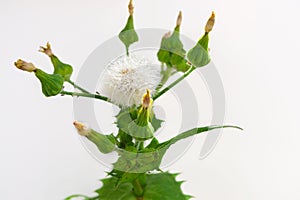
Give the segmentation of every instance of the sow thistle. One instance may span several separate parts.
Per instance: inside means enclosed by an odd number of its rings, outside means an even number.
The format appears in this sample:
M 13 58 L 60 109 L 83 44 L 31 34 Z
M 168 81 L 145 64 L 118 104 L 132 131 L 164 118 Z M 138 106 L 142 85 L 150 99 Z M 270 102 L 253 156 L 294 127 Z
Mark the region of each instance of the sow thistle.
M 139 40 L 138 35 L 134 28 L 134 8 L 131 0 L 128 5 L 129 15 L 126 25 L 119 34 L 119 38 L 125 46 L 126 54 L 108 65 L 104 74 L 101 89 L 101 94 L 91 92 L 79 86 L 70 79 L 73 71 L 72 66 L 61 61 L 54 53 L 49 42 L 44 46 L 40 46 L 40 51 L 50 58 L 53 68 L 53 72 L 46 72 L 29 62 L 19 59 L 14 64 L 19 69 L 34 74 L 41 84 L 42 93 L 47 97 L 55 96 L 59 94 L 63 96 L 75 96 L 87 98 L 93 98 L 113 104 L 120 108 L 115 121 L 119 131 L 109 135 L 97 132 L 83 123 L 78 121 L 72 122 L 81 137 L 85 137 L 97 147 L 101 153 L 105 154 L 115 152 L 119 155 L 118 160 L 113 165 L 113 169 L 108 173 L 108 177 L 102 180 L 103 186 L 94 192 L 97 194 L 93 197 L 82 195 L 73 195 L 66 198 L 66 200 L 81 198 L 87 200 L 184 200 L 193 198 L 183 193 L 181 189 L 182 181 L 176 181 L 177 174 L 165 172 L 160 169 L 161 160 L 169 147 L 179 141 L 188 137 L 215 129 L 231 127 L 241 129 L 236 126 L 211 126 L 199 127 L 188 130 L 166 141 L 158 141 L 155 137 L 155 132 L 161 127 L 163 120 L 157 118 L 154 112 L 155 100 L 168 91 L 196 69 L 205 66 L 210 62 L 209 49 L 209 34 L 212 30 L 215 22 L 215 12 L 211 14 L 204 29 L 204 33 L 192 49 L 186 51 L 180 39 L 182 13 L 179 12 L 174 30 L 165 34 L 162 38 L 157 58 L 161 63 L 161 68 L 145 58 L 130 53 L 130 46 Z M 181 76 L 170 84 L 166 86 L 167 81 L 175 72 Z M 64 91 L 64 84 L 70 84 L 80 92 Z

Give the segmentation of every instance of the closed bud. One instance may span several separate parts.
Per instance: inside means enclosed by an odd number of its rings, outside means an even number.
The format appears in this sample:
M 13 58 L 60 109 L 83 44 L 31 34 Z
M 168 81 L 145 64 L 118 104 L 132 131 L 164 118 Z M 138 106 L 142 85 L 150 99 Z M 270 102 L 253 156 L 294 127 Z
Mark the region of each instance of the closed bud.
M 31 72 L 35 71 L 37 68 L 31 63 L 29 63 L 20 59 L 19 59 L 14 63 L 17 68 L 24 71 Z
M 108 138 L 111 136 L 104 135 L 97 132 L 92 129 L 89 128 L 89 127 L 82 123 L 77 121 L 74 121 L 73 124 L 77 130 L 79 134 L 79 135 L 84 136 L 87 138 L 96 145 L 100 152 L 104 153 L 108 153 L 112 152 L 115 148 L 115 144 Z
M 175 30 L 178 31 L 179 31 L 182 21 L 182 13 L 180 10 L 178 17 L 177 18 Z
M 148 89 L 146 93 L 142 98 L 142 104 L 139 110 L 137 115 L 137 119 L 136 119 L 129 123 L 128 128 L 129 135 L 130 135 L 137 140 L 145 140 L 149 139 L 153 137 L 154 129 L 150 121 L 150 115 L 152 111 L 152 105 L 153 101 L 150 95 L 150 91 Z
M 42 90 L 43 94 L 47 97 L 54 96 L 60 93 L 63 87 L 64 80 L 61 75 L 55 74 L 49 74 L 39 69 L 36 69 L 35 72 L 36 77 L 40 80 L 42 86 Z
M 71 65 L 61 62 L 59 58 L 53 54 L 53 52 L 51 48 L 51 46 L 49 42 L 47 42 L 46 47 L 41 46 L 39 51 L 44 53 L 49 56 L 54 67 L 54 74 L 58 74 L 62 76 L 66 81 L 69 80 L 70 80 L 70 76 L 72 75 L 73 69 Z
M 119 39 L 122 41 L 126 48 L 126 52 L 128 56 L 129 54 L 129 46 L 134 43 L 138 41 L 138 36 L 134 28 L 133 12 L 134 6 L 133 8 L 132 0 L 130 0 L 130 2 L 128 6 L 130 16 L 129 14 L 129 16 L 126 24 L 122 31 L 119 34 Z
M 201 67 L 207 65 L 210 61 L 209 50 L 208 46 L 209 42 L 209 33 L 212 29 L 214 25 L 215 19 L 215 14 L 213 11 L 205 27 L 205 33 L 199 40 L 195 46 L 190 50 L 189 51 L 187 55 L 189 61 L 193 66 L 197 67 Z
M 77 130 L 79 135 L 84 136 L 88 136 L 91 131 L 91 129 L 84 124 L 80 122 L 76 121 L 74 121 L 73 124 L 74 126 Z
M 180 28 L 182 21 L 182 12 L 180 11 L 178 16 L 177 18 L 176 25 L 174 29 L 173 33 L 168 32 L 162 37 L 160 48 L 157 54 L 158 60 L 163 63 L 165 63 L 168 67 L 172 67 L 176 69 L 178 71 L 182 71 L 184 72 L 189 69 L 189 67 L 186 63 L 185 56 L 186 52 L 183 47 L 183 44 L 180 39 Z

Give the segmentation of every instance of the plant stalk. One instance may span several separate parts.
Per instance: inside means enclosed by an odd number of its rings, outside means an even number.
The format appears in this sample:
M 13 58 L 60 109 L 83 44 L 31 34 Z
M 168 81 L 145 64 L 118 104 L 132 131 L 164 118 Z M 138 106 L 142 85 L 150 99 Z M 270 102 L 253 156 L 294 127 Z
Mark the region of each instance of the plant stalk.
M 108 98 L 107 97 L 95 94 L 87 93 L 70 92 L 68 91 L 61 91 L 60 94 L 64 95 L 75 96 L 80 97 L 84 97 L 93 98 L 101 100 L 108 102 L 110 102 Z
M 79 86 L 72 81 L 70 80 L 66 80 L 67 82 L 71 84 L 74 88 L 78 89 L 83 92 L 85 93 L 92 94 L 90 92 Z
M 134 188 L 134 192 L 137 197 L 142 197 L 143 193 L 143 189 L 138 179 L 139 178 L 135 179 L 132 183 Z
M 153 100 L 157 99 L 158 98 L 162 95 L 168 91 L 181 81 L 186 77 L 193 71 L 196 69 L 194 66 L 191 66 L 183 75 L 168 86 L 161 91 L 156 94 L 153 96 Z

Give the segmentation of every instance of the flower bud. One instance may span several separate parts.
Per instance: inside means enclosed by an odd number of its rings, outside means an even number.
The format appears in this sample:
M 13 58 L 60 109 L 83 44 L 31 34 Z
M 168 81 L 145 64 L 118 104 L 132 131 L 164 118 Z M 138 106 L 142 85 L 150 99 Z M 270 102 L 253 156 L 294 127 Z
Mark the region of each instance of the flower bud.
M 104 153 L 108 153 L 112 152 L 115 148 L 115 144 L 110 140 L 108 135 L 104 135 L 97 132 L 92 129 L 91 129 L 84 124 L 80 122 L 74 121 L 73 124 L 77 130 L 79 134 L 79 135 L 84 136 L 87 138 L 96 145 L 100 152 Z
M 190 67 L 186 64 L 185 55 L 186 51 L 184 50 L 183 45 L 180 39 L 180 28 L 182 20 L 182 12 L 180 11 L 178 16 L 177 18 L 176 25 L 172 34 L 168 32 L 168 33 L 164 35 L 161 41 L 160 49 L 159 50 L 157 54 L 158 60 L 163 63 L 165 63 L 167 66 L 176 68 L 177 71 L 185 71 Z
M 178 31 L 179 31 L 182 21 L 182 13 L 180 10 L 178 17 L 177 18 L 175 30 Z
M 36 70 L 37 68 L 31 63 L 29 63 L 20 59 L 19 59 L 14 63 L 17 68 L 23 70 L 23 71 L 32 72 Z
M 153 137 L 154 129 L 150 121 L 150 115 L 152 111 L 152 105 L 153 101 L 150 95 L 150 91 L 148 89 L 146 93 L 142 98 L 142 104 L 139 110 L 137 115 L 137 119 L 136 119 L 129 123 L 128 128 L 128 134 L 138 140 L 145 140 L 149 139 Z
M 77 130 L 79 135 L 84 136 L 88 136 L 91 131 L 91 129 L 89 128 L 84 124 L 80 122 L 76 121 L 74 121 L 73 124 Z
M 215 21 L 215 14 L 213 11 L 205 27 L 205 33 L 199 40 L 195 46 L 190 50 L 189 51 L 187 55 L 189 62 L 196 67 L 201 67 L 207 65 L 210 61 L 209 50 L 208 46 L 209 42 L 209 33 L 212 29 Z
M 132 0 L 130 0 L 130 2 L 128 6 L 130 16 L 129 14 L 129 16 L 126 24 L 122 31 L 119 34 L 119 39 L 122 41 L 126 48 L 126 52 L 128 56 L 129 54 L 129 46 L 134 43 L 138 41 L 138 36 L 134 28 L 133 12 L 134 8 L 132 4 Z
M 39 69 L 36 69 L 35 72 L 36 77 L 40 80 L 42 86 L 42 90 L 43 94 L 47 97 L 54 96 L 60 93 L 63 87 L 64 80 L 61 75 L 55 74 L 49 74 Z
M 64 63 L 60 61 L 58 57 L 54 55 L 49 42 L 47 42 L 46 47 L 41 46 L 39 51 L 44 53 L 49 56 L 54 67 L 54 74 L 58 74 L 62 76 L 66 81 L 69 80 L 71 75 L 72 75 L 73 69 L 71 65 L 67 64 Z

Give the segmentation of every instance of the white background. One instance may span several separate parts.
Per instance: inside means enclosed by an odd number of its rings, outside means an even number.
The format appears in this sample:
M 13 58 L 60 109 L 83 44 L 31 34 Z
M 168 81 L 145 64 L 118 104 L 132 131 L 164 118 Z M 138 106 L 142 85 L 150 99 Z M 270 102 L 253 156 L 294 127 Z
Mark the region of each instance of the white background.
M 169 168 L 173 171 L 181 171 L 180 179 L 188 180 L 183 186 L 186 193 L 194 195 L 196 199 L 215 200 L 300 200 L 300 163 L 299 156 L 300 152 L 299 115 L 300 111 L 299 78 L 299 38 L 300 32 L 298 19 L 300 4 L 298 0 L 275 1 L 225 0 L 206 1 L 186 0 L 158 0 L 144 1 L 136 0 L 135 7 L 136 28 L 173 28 L 175 19 L 179 10 L 183 11 L 182 33 L 195 40 L 201 35 L 206 20 L 212 10 L 216 10 L 217 22 L 211 36 L 212 57 L 222 77 L 226 95 L 226 122 L 240 125 L 246 130 L 242 133 L 228 129 L 224 130 L 222 138 L 211 155 L 203 160 L 198 160 L 200 147 L 204 140 L 204 136 L 199 136 L 191 148 L 183 158 Z M 19 57 L 33 62 L 47 71 L 51 71 L 50 61 L 44 56 L 37 52 L 39 46 L 49 41 L 62 60 L 73 64 L 75 72 L 74 77 L 89 54 L 101 43 L 119 32 L 124 25 L 127 17 L 127 1 L 122 0 L 104 1 L 89 0 L 85 1 L 37 1 L 32 0 L 24 1 L 11 0 L 0 2 L 1 23 L 0 44 L 0 85 L 1 95 L 0 114 L 1 122 L 0 155 L 1 159 L 0 170 L 0 198 L 7 200 L 23 199 L 28 200 L 58 200 L 75 193 L 89 194 L 100 185 L 99 179 L 104 177 L 104 168 L 89 155 L 81 144 L 73 128 L 72 99 L 67 97 L 43 98 L 38 81 L 30 74 L 18 71 L 12 64 Z

